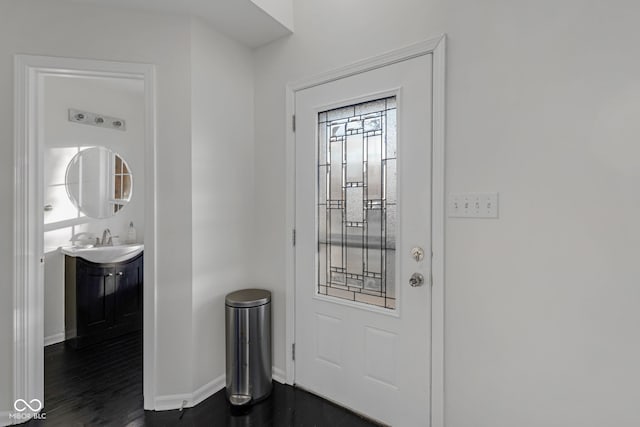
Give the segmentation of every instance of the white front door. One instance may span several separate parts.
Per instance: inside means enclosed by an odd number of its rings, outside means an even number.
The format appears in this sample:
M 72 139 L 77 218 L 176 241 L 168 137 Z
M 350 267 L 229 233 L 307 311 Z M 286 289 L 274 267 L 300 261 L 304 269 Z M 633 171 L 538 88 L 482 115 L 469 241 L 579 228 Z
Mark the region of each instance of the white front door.
M 432 55 L 428 54 L 295 92 L 296 127 L 296 151 L 295 344 L 295 384 L 372 418 L 396 426 L 427 426 L 430 418 L 430 370 L 431 174 L 432 119 Z M 415 279 L 424 278 L 423 284 L 411 279 L 415 272 Z

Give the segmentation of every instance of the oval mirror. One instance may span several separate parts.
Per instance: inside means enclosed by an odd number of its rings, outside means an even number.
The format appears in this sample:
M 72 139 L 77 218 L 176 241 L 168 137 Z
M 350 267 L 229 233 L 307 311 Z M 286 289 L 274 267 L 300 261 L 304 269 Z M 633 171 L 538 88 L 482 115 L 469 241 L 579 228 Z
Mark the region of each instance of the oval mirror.
M 105 147 L 92 147 L 81 151 L 74 156 L 67 166 L 65 181 L 66 188 L 69 198 L 82 213 L 89 217 L 96 218 L 106 218 L 117 214 L 131 199 L 133 183 L 132 173 L 126 161 L 118 154 Z

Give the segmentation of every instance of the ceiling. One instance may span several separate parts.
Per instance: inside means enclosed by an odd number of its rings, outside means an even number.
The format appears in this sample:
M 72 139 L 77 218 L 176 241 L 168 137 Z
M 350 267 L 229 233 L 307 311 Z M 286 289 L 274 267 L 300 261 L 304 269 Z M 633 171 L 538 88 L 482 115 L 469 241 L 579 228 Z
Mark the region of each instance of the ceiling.
M 291 29 L 286 26 L 250 0 L 75 0 L 79 2 L 100 4 L 108 6 L 114 6 L 132 9 L 169 12 L 199 17 L 213 26 L 216 30 L 245 45 L 252 48 L 258 47 L 291 33 Z

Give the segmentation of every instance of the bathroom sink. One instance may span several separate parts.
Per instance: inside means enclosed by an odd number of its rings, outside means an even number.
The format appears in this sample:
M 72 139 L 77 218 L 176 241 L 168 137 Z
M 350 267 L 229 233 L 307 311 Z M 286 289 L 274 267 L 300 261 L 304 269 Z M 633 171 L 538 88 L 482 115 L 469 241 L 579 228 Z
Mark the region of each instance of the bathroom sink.
M 130 245 L 102 246 L 90 247 L 90 248 L 74 246 L 61 248 L 62 253 L 74 257 L 79 257 L 94 263 L 113 263 L 126 261 L 133 258 L 139 254 L 144 250 L 144 244 L 128 244 Z

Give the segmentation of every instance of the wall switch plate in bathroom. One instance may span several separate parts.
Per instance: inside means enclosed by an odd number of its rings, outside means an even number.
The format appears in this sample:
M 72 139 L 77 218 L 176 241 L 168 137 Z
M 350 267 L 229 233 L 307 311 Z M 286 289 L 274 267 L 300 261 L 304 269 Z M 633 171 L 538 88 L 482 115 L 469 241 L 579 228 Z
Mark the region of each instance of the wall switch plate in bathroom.
M 491 193 L 450 193 L 448 200 L 448 217 L 469 218 L 498 218 L 498 192 Z

